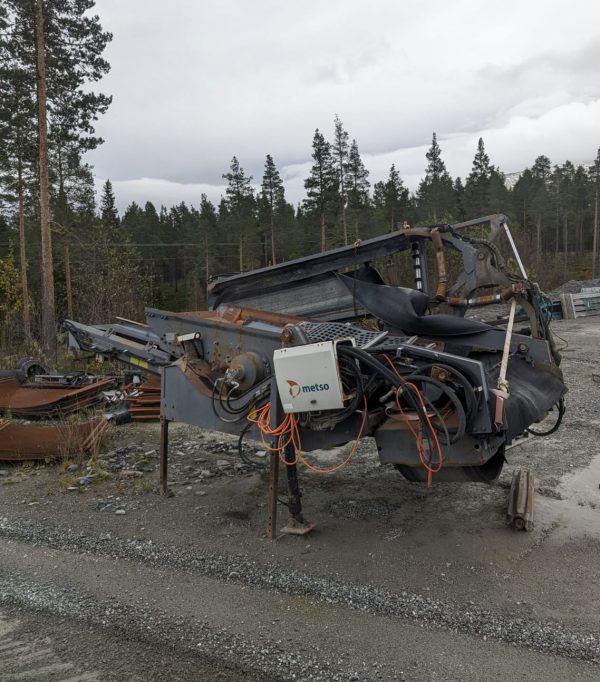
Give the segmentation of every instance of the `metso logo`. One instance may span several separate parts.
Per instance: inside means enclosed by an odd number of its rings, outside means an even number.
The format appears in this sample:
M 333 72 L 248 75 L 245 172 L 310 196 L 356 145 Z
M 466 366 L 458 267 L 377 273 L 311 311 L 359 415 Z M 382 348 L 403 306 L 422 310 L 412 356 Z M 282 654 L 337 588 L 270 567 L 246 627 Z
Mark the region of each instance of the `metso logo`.
M 286 380 L 289 386 L 289 392 L 291 397 L 293 398 L 297 397 L 301 393 L 306 393 L 326 391 L 330 389 L 329 383 L 320 384 L 304 385 L 300 385 L 299 383 L 292 380 Z

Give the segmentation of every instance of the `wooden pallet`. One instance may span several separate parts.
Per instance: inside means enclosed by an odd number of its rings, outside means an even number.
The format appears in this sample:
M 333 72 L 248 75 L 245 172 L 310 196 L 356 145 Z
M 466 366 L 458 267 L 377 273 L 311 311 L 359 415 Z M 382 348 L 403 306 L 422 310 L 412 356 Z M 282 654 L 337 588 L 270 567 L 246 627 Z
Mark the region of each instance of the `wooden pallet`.
M 592 292 L 583 292 L 578 294 L 561 294 L 561 302 L 564 319 L 572 319 L 580 317 L 585 317 L 595 315 L 600 315 L 600 293 Z

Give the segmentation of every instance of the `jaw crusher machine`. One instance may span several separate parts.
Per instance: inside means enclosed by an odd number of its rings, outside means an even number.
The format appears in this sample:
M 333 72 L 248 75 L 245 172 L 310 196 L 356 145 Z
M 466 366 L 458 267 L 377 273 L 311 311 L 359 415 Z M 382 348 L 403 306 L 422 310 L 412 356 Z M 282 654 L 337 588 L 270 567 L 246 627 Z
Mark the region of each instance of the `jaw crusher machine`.
M 277 481 L 280 465 L 287 471 L 290 519 L 285 531 L 303 533 L 310 529 L 303 516 L 297 470 L 299 465 L 320 469 L 310 458 L 310 451 L 374 437 L 381 462 L 392 464 L 407 480 L 431 484 L 437 481 L 495 481 L 505 462 L 505 447 L 522 434 L 546 435 L 558 428 L 564 412 L 565 387 L 551 331 L 547 301 L 536 284 L 528 280 L 504 215 L 497 214 L 459 224 L 408 228 L 348 246 L 253 271 L 216 278 L 209 288 L 209 311 L 176 313 L 147 308 L 145 325 L 119 320 L 111 325 L 89 326 L 65 320 L 72 349 L 94 352 L 161 376 L 161 482 L 165 492 L 169 421 L 179 421 L 262 441 L 270 456 L 270 535 L 276 534 Z M 511 522 L 525 528 L 531 520 L 532 477 L 520 474 L 513 478 Z M 467 310 L 497 304 L 511 305 L 509 316 L 489 324 L 464 315 Z M 409 253 L 413 288 L 398 286 L 397 253 Z M 556 425 L 545 433 L 534 426 L 554 410 Z M 488 226 L 485 238 L 468 236 L 468 232 Z M 502 241 L 512 249 L 508 261 L 500 254 Z M 351 457 L 354 447 L 345 460 L 325 471 L 334 472 Z

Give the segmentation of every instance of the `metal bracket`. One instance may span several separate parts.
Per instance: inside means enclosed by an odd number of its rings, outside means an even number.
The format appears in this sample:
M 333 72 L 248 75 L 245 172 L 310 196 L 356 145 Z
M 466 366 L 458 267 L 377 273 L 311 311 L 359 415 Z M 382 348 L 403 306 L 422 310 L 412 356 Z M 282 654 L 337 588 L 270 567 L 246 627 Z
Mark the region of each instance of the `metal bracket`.
M 534 477 L 529 469 L 520 467 L 514 470 L 509 496 L 507 519 L 507 523 L 516 529 L 526 531 L 530 530 L 533 524 L 534 482 Z

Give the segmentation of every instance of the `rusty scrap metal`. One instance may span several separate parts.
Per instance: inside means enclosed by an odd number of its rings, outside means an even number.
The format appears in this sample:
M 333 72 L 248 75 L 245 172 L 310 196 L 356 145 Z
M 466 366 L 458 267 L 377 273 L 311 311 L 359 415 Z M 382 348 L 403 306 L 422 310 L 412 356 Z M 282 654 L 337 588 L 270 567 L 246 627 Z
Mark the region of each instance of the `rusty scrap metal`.
M 160 377 L 153 375 L 149 375 L 148 379 L 142 384 L 138 386 L 128 385 L 123 388 L 127 395 L 126 401 L 128 413 L 133 421 L 154 421 L 160 419 L 160 390 L 161 392 Z
M 115 387 L 115 379 L 105 378 L 83 386 L 70 387 L 49 385 L 40 386 L 27 384 L 20 384 L 15 377 L 0 378 L 0 413 L 10 414 L 19 417 L 49 417 L 64 416 L 72 413 L 98 404 L 102 399 L 102 392 Z
M 110 427 L 109 422 L 103 418 L 96 418 L 85 422 L 74 424 L 27 424 L 6 420 L 0 420 L 0 460 L 57 459 L 81 454 L 83 452 L 95 452 L 102 437 Z

